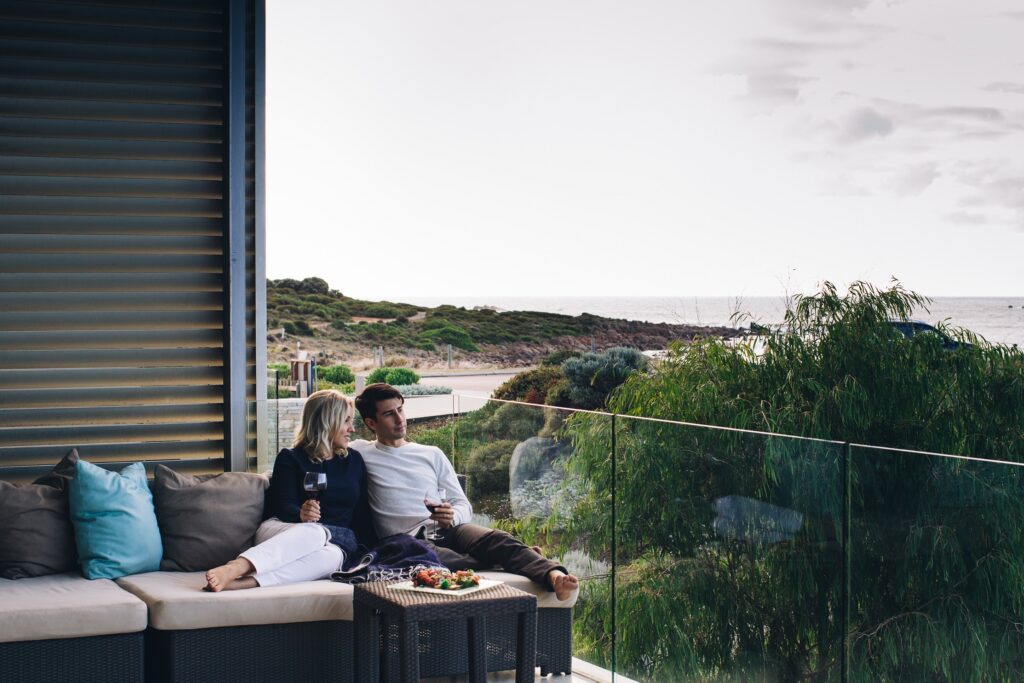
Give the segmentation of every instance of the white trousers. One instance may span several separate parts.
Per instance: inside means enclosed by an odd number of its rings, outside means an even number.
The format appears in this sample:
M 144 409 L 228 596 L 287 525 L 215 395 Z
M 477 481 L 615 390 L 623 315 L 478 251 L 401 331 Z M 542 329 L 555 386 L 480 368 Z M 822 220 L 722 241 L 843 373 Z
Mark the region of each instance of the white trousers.
M 344 560 L 344 554 L 341 548 L 329 542 L 330 534 L 322 525 L 314 523 L 285 523 L 274 517 L 262 522 L 255 535 L 256 545 L 240 554 L 252 564 L 256 571 L 251 575 L 261 587 L 323 579 L 341 568 Z

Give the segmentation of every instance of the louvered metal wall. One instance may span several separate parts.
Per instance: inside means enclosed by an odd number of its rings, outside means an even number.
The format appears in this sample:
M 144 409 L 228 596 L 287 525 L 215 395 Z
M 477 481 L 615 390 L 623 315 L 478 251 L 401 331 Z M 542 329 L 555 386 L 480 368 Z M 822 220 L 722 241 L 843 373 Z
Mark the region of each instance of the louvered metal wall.
M 245 159 L 231 170 L 227 150 L 230 85 L 227 70 L 229 3 L 194 0 L 153 2 L 0 1 L 0 479 L 28 480 L 49 469 L 71 446 L 93 463 L 164 462 L 184 471 L 219 471 L 231 465 L 232 434 L 242 433 L 244 451 L 256 450 L 256 423 L 234 425 L 225 397 L 235 402 L 255 399 L 262 333 L 257 333 L 263 238 L 256 205 L 259 189 L 261 142 L 256 126 L 261 75 L 235 73 L 245 81 Z M 244 331 L 229 325 L 230 254 L 225 254 L 229 225 L 228 191 L 234 174 L 245 178 L 243 283 Z M 262 73 L 262 54 L 253 34 L 262 29 L 261 4 L 242 3 L 246 13 L 246 71 Z M 236 334 L 245 340 L 243 386 L 224 385 L 229 342 Z M 242 419 L 256 419 L 250 405 Z

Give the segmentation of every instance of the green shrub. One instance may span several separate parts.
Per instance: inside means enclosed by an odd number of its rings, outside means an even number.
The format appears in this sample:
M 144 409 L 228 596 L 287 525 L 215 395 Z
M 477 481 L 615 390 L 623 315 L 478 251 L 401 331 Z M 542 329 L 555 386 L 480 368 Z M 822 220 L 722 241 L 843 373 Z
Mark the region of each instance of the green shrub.
M 571 385 L 567 379 L 562 379 L 550 386 L 545 396 L 544 403 L 551 406 L 560 407 L 573 407 Z
M 355 390 L 355 382 L 340 383 L 336 383 L 320 379 L 318 379 L 317 386 L 317 390 L 322 390 L 333 389 L 345 394 L 354 394 Z
M 579 357 L 566 360 L 561 366 L 570 385 L 570 396 L 574 406 L 585 409 L 595 409 L 603 407 L 609 393 L 635 372 L 645 370 L 648 364 L 646 357 L 634 348 L 616 347 L 599 354 L 586 353 Z
M 422 331 L 419 336 L 434 343 L 445 343 L 466 351 L 474 352 L 479 350 L 469 333 L 463 328 L 452 325 L 448 325 L 435 329 L 430 329 Z
M 311 336 L 315 333 L 307 322 L 303 320 L 296 320 L 294 321 L 285 321 L 283 326 L 286 333 L 295 336 Z
M 381 382 L 390 384 L 394 386 L 405 385 L 414 385 L 419 382 L 420 377 L 414 370 L 407 368 L 401 368 L 384 367 L 380 368 L 376 368 L 369 373 L 366 378 L 366 383 L 369 384 Z
M 371 371 L 366 378 L 366 384 L 383 383 L 387 382 L 387 378 L 390 368 L 380 367 Z
M 556 384 L 566 378 L 560 367 L 542 366 L 518 374 L 509 379 L 496 389 L 493 396 L 498 399 L 543 404 L 550 389 Z
M 577 350 L 567 349 L 562 349 L 548 354 L 541 362 L 542 365 L 547 366 L 561 366 L 563 362 L 571 358 L 575 358 L 581 356 L 583 352 Z
M 481 433 L 486 435 L 491 439 L 509 439 L 520 441 L 537 435 L 544 423 L 545 417 L 543 409 L 514 403 L 499 404 L 491 416 L 485 419 L 480 426 Z
M 500 440 L 476 446 L 469 454 L 462 466 L 464 471 L 469 477 L 469 486 L 471 495 L 475 497 L 493 494 L 507 494 L 509 489 L 509 473 L 508 469 L 512 454 L 519 442 L 515 440 Z
M 355 378 L 354 374 L 348 366 L 342 365 L 336 365 L 332 366 L 318 367 L 318 378 L 336 384 L 345 384 L 350 382 L 354 382 Z
M 387 373 L 385 382 L 395 386 L 402 385 L 412 385 L 417 384 L 420 380 L 420 376 L 414 371 L 408 368 L 390 368 Z
M 409 426 L 408 439 L 416 443 L 434 446 L 440 449 L 451 459 L 453 451 L 454 441 L 455 421 L 445 417 L 441 425 L 432 420 L 428 426 L 422 426 L 414 424 Z

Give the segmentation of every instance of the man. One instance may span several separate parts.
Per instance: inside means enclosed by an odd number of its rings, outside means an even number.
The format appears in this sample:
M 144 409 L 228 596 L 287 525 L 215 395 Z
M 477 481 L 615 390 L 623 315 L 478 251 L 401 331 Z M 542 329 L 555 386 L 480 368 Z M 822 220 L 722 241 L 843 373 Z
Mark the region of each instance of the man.
M 367 385 L 356 399 L 356 407 L 366 425 L 376 436 L 376 441 L 355 440 L 349 445 L 363 456 L 367 473 L 370 506 L 378 535 L 382 537 L 399 533 L 419 535 L 428 520 L 433 520 L 441 530 L 441 538 L 432 542 L 441 561 L 452 569 L 476 568 L 497 565 L 510 572 L 521 574 L 554 591 L 559 601 L 569 598 L 578 586 L 578 579 L 566 571 L 565 567 L 543 556 L 506 532 L 471 524 L 472 507 L 462 490 L 451 464 L 439 448 L 407 442 L 403 397 L 394 387 L 383 383 Z M 428 519 L 424 502 L 425 494 L 440 488 L 446 490 L 449 501 L 437 507 Z

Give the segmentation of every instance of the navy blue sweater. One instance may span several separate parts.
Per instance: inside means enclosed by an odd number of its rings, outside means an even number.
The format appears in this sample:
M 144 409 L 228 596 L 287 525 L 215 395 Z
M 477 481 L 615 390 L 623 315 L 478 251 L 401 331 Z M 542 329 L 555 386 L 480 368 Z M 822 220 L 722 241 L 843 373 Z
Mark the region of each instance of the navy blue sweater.
M 300 523 L 299 510 L 306 497 L 302 482 L 306 472 L 326 472 L 328 485 L 320 494 L 321 523 L 330 526 L 347 528 L 353 530 L 359 543 L 369 546 L 374 542 L 367 495 L 366 471 L 362 456 L 356 451 L 349 448 L 347 457 L 336 456 L 321 463 L 313 463 L 302 448 L 282 449 L 275 462 L 267 502 L 268 513 L 286 522 Z

